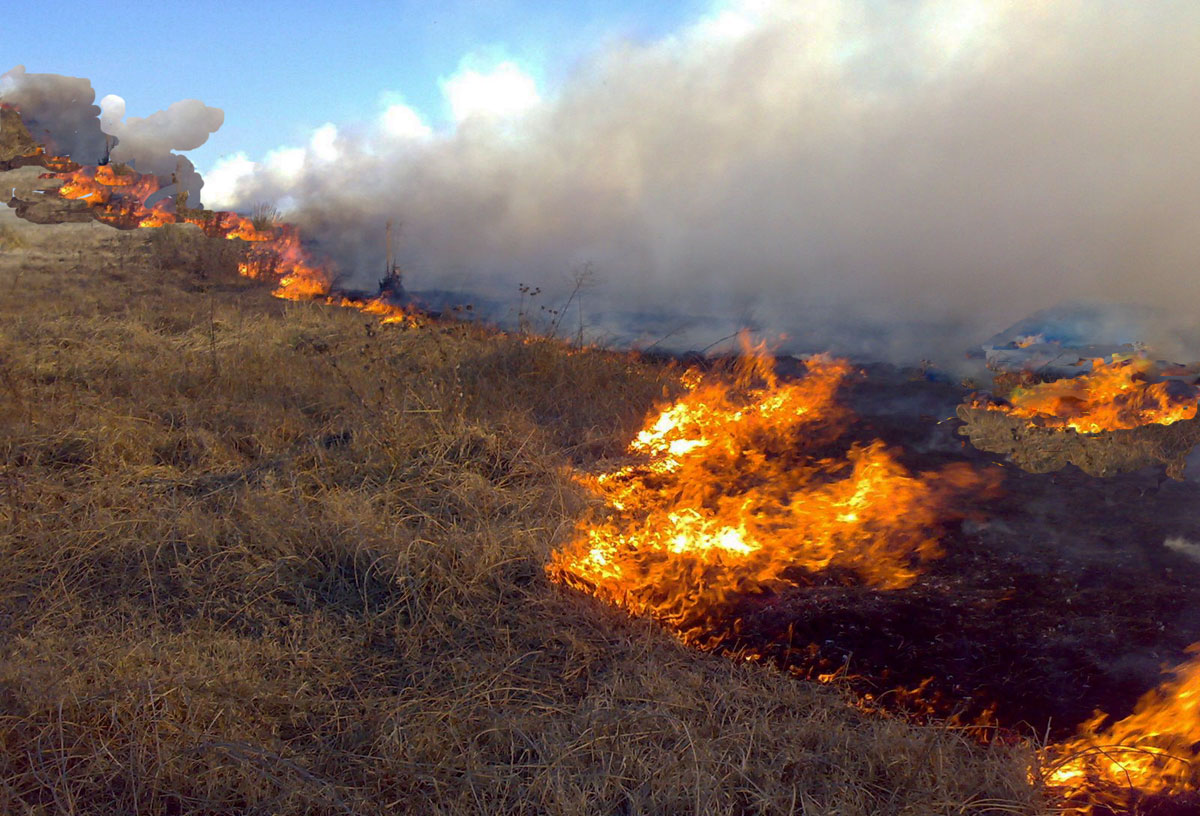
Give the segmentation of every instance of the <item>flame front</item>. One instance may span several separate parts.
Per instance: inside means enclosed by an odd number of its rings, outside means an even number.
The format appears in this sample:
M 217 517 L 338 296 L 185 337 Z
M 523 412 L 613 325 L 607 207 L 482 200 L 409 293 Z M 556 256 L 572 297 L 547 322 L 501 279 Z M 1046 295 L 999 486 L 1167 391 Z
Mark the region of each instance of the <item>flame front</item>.
M 74 167 L 47 175 L 63 181 L 58 190 L 59 197 L 70 200 L 83 200 L 93 209 L 98 220 L 120 227 L 159 226 L 176 221 L 169 199 L 163 199 L 150 208 L 144 203 L 161 189 L 158 180 L 154 174 L 143 175 L 127 168 L 110 165 Z
M 555 580 L 592 593 L 637 614 L 648 614 L 676 629 L 687 642 L 707 642 L 728 623 L 722 619 L 737 598 L 777 588 L 831 568 L 846 570 L 862 581 L 883 588 L 901 588 L 913 583 L 921 563 L 940 555 L 938 538 L 950 494 L 981 487 L 985 481 L 967 467 L 952 467 L 935 474 L 912 475 L 880 441 L 838 447 L 836 443 L 850 417 L 834 398 L 851 367 L 844 361 L 814 356 L 801 379 L 779 382 L 772 361 L 759 350 L 744 359 L 737 382 L 731 384 L 691 371 L 684 377 L 689 393 L 651 418 L 629 447 L 639 462 L 583 481 L 608 505 L 605 517 L 582 522 L 571 542 L 553 554 L 547 571 Z
M 1200 390 L 1163 381 L 1151 382 L 1156 364 L 1143 357 L 1125 358 L 1115 357 L 1110 364 L 1096 358 L 1091 373 L 1015 389 L 1009 399 L 1009 405 L 988 403 L 986 407 L 1030 419 L 1049 427 L 1069 428 L 1082 433 L 1089 433 L 1134 428 L 1149 424 L 1167 425 L 1196 417 Z
M 239 273 L 246 277 L 275 282 L 274 296 L 290 300 L 318 300 L 334 305 L 357 309 L 379 316 L 384 323 L 418 324 L 420 319 L 412 310 L 379 297 L 363 299 L 348 298 L 335 292 L 333 272 L 311 258 L 302 245 L 298 231 L 289 224 L 277 224 L 259 229 L 251 219 L 236 213 L 176 208 L 171 198 L 163 198 L 150 207 L 145 203 L 161 189 L 157 177 L 110 165 L 82 167 L 68 161 L 51 157 L 47 166 L 60 171 L 46 175 L 63 181 L 57 192 L 62 199 L 86 201 L 97 220 L 122 228 L 151 228 L 180 223 L 191 223 L 201 228 L 209 237 L 241 240 L 250 243 L 245 260 L 239 266 Z
M 1099 808 L 1124 809 L 1130 806 L 1133 797 L 1141 795 L 1178 795 L 1200 789 L 1200 657 L 1195 657 L 1173 672 L 1171 678 L 1139 699 L 1133 714 L 1102 729 L 1106 715 L 1101 714 L 1081 728 L 1080 735 L 1066 742 L 1049 747 L 1045 757 L 1050 768 L 1046 778 L 1047 785 L 1082 812 L 1091 812 Z M 1193 654 L 1200 652 L 1200 643 L 1190 648 Z

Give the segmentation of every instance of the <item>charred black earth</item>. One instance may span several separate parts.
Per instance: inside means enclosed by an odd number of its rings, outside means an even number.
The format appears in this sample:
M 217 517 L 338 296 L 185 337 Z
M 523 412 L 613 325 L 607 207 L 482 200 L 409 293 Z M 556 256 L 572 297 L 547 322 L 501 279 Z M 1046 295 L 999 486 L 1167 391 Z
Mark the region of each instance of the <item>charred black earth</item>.
M 900 459 L 914 471 L 933 470 L 955 460 L 1003 468 L 1003 496 L 980 504 L 980 518 L 954 525 L 943 538 L 945 556 L 929 565 L 915 584 L 905 590 L 877 590 L 855 585 L 851 576 L 794 576 L 798 585 L 775 594 L 744 598 L 730 616 L 728 631 L 717 633 L 723 649 L 761 657 L 805 677 L 841 672 L 856 691 L 882 706 L 961 722 L 995 724 L 1000 732 L 1056 740 L 1070 735 L 1098 709 L 1118 718 L 1127 715 L 1140 695 L 1160 683 L 1162 670 L 1187 660 L 1186 647 L 1200 640 L 1200 563 L 1164 543 L 1169 539 L 1200 541 L 1200 483 L 1166 479 L 1161 465 L 1104 479 L 1090 476 L 1072 466 L 1051 474 L 1029 474 L 966 444 L 956 434 L 955 408 L 967 389 L 889 367 L 873 366 L 842 394 L 859 416 L 851 436 L 865 440 L 879 438 L 901 450 Z

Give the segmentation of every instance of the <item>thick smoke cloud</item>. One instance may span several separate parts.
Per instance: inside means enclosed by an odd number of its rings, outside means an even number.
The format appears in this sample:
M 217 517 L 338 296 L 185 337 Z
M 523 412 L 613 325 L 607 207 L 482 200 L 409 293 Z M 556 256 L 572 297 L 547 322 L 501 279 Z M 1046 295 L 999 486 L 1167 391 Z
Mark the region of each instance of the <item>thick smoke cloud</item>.
M 597 55 L 557 91 L 506 116 L 460 110 L 453 130 L 431 133 L 418 116 L 393 105 L 375 129 L 323 126 L 306 147 L 284 149 L 256 164 L 243 158 L 210 174 L 215 204 L 293 203 L 293 217 L 365 287 L 383 270 L 383 222 L 403 221 L 399 259 L 411 288 L 460 288 L 516 304 L 518 283 L 535 284 L 565 300 L 571 270 L 592 261 L 600 285 L 586 293 L 584 317 L 598 333 L 642 328 L 654 339 L 705 315 L 791 333 L 794 347 L 823 348 L 894 358 L 951 358 L 1024 316 L 1062 301 L 1080 299 L 1142 304 L 1164 311 L 1144 327 L 1147 342 L 1186 341 L 1200 293 L 1200 6 L 1186 0 L 1149 3 L 999 0 L 791 0 L 741 0 L 664 42 L 616 45 Z M 671 342 L 696 345 L 720 336 L 725 327 L 701 321 Z
M 223 124 L 224 112 L 195 100 L 183 100 L 144 118 L 125 118 L 125 102 L 120 96 L 108 95 L 96 106 L 94 91 L 89 80 L 52 74 L 28 74 L 23 65 L 0 75 L 0 99 L 21 109 L 23 121 L 52 154 L 66 155 L 83 164 L 97 164 L 106 158 L 129 164 L 142 173 L 155 173 L 165 184 L 175 179 L 182 189 L 187 190 L 192 203 L 198 202 L 203 181 L 188 159 L 172 151 L 197 149 Z
M 143 173 L 151 172 L 162 177 L 174 176 L 193 201 L 198 202 L 203 181 L 189 160 L 172 152 L 178 150 L 190 150 L 199 147 L 223 124 L 224 114 L 221 109 L 210 107 L 194 99 L 182 100 L 145 118 L 125 118 L 126 104 L 124 98 L 109 94 L 100 101 L 101 125 L 104 131 L 119 140 L 111 155 L 112 160 L 131 164 Z
M 98 118 L 101 109 L 94 104 L 95 93 L 88 79 L 50 74 L 28 74 L 24 66 L 19 65 L 0 75 L 0 100 L 21 109 L 23 123 L 50 154 L 70 156 L 81 163 L 95 164 L 105 156 L 106 142 Z

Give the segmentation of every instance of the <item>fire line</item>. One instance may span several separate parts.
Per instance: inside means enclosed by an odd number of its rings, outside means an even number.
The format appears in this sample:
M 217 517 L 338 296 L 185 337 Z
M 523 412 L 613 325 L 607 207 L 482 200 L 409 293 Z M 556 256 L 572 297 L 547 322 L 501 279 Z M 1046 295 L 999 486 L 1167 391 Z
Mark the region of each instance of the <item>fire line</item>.
M 420 317 L 415 310 L 380 296 L 363 299 L 349 297 L 337 291 L 331 271 L 314 260 L 303 247 L 298 230 L 290 224 L 276 224 L 260 227 L 251 219 L 236 213 L 189 209 L 165 197 L 148 208 L 146 201 L 160 190 L 159 180 L 152 174 L 140 174 L 129 168 L 109 165 L 82 167 L 62 157 L 44 158 L 46 166 L 55 170 L 42 176 L 63 181 L 56 194 L 63 199 L 84 201 L 98 221 L 120 228 L 152 228 L 185 223 L 196 225 L 212 238 L 239 239 L 248 243 L 246 258 L 238 267 L 241 276 L 274 282 L 273 296 L 290 300 L 315 300 L 338 306 L 358 309 L 377 316 L 385 323 L 419 324 Z
M 847 362 L 823 356 L 810 358 L 805 376 L 785 382 L 776 377 L 773 360 L 760 346 L 741 357 L 734 383 L 693 371 L 687 375 L 688 394 L 650 418 L 629 447 L 635 463 L 582 481 L 606 503 L 603 511 L 581 523 L 573 539 L 553 554 L 547 571 L 554 580 L 594 594 L 636 614 L 646 614 L 673 628 L 688 644 L 712 643 L 730 623 L 724 616 L 733 600 L 793 583 L 799 573 L 819 574 L 832 568 L 851 572 L 863 584 L 889 589 L 905 588 L 915 580 L 923 563 L 940 556 L 939 532 L 943 524 L 959 515 L 948 499 L 988 488 L 991 480 L 962 463 L 931 473 L 911 474 L 883 443 L 838 445 L 851 417 L 835 396 L 851 369 Z

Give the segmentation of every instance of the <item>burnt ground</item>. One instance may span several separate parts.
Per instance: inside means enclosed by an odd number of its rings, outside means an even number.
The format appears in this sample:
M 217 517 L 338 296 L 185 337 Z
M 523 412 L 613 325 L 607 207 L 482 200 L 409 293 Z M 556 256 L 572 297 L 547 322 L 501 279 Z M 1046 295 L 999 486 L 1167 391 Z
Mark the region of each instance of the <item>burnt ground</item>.
M 855 586 L 851 576 L 795 576 L 801 585 L 774 595 L 746 598 L 732 614 L 735 623 L 724 647 L 759 655 L 804 676 L 841 672 L 856 691 L 881 705 L 965 723 L 987 722 L 1007 732 L 1053 740 L 1069 736 L 1098 709 L 1123 718 L 1142 694 L 1160 683 L 1162 669 L 1186 661 L 1185 647 L 1200 640 L 1200 563 L 1163 544 L 1175 536 L 1200 543 L 1200 483 L 1165 479 L 1162 466 L 1104 479 L 1088 476 L 1073 466 L 1053 474 L 1031 475 L 970 447 L 955 432 L 954 408 L 967 391 L 956 384 L 933 382 L 881 365 L 846 390 L 845 396 L 859 416 L 852 438 L 880 438 L 902 449 L 901 459 L 914 471 L 933 470 L 955 460 L 1004 468 L 1003 497 L 980 504 L 983 516 L 954 525 L 943 538 L 945 553 L 907 590 L 884 591 Z

